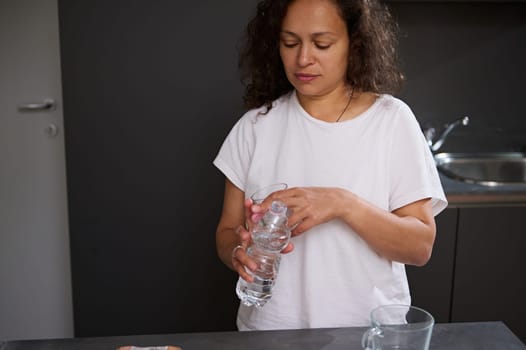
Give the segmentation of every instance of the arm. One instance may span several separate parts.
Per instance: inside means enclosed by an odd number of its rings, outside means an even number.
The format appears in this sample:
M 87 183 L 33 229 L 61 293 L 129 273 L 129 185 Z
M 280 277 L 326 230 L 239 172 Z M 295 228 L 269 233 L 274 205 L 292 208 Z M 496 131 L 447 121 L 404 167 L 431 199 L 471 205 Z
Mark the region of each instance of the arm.
M 250 239 L 248 231 L 243 227 L 245 220 L 244 192 L 235 186 L 227 179 L 225 182 L 225 188 L 222 212 L 216 233 L 216 248 L 219 257 L 226 266 L 233 270 L 238 272 L 242 277 L 246 279 L 250 278 L 240 263 L 244 261 L 247 266 L 251 262 L 247 260 L 245 252 L 238 249 L 234 252 L 235 248 L 240 245 L 246 248 Z
M 388 259 L 411 265 L 422 266 L 426 264 L 431 256 L 436 232 L 436 228 L 430 199 L 424 199 L 409 204 L 396 210 L 391 213 L 376 207 L 352 194 L 348 194 L 349 206 L 343 207 L 342 218 L 347 223 L 380 255 Z
M 257 212 L 265 210 L 273 199 L 281 200 L 294 211 L 289 218 L 289 225 L 299 224 L 293 231 L 293 235 L 298 235 L 315 226 L 333 219 L 341 219 L 366 241 L 375 252 L 387 259 L 413 265 L 423 266 L 430 258 L 434 241 L 436 228 L 432 212 L 430 199 L 425 199 L 411 203 L 392 212 L 381 209 L 362 199 L 350 192 L 339 188 L 294 188 L 276 193 L 263 202 L 260 206 L 252 206 L 252 211 Z

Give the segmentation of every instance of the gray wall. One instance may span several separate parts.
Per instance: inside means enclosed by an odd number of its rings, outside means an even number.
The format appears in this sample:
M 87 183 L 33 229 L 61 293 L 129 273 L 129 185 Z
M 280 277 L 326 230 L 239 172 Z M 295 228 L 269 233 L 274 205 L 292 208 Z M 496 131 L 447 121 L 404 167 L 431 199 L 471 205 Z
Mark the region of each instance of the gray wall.
M 236 45 L 254 3 L 246 0 L 185 2 L 167 0 L 151 1 L 59 0 L 64 100 L 75 332 L 76 336 L 179 332 L 235 329 L 236 298 L 234 288 L 236 276 L 219 261 L 215 249 L 215 230 L 221 210 L 224 179 L 211 163 L 228 131 L 242 112 L 241 87 L 237 73 Z
M 430 125 L 437 127 L 465 115 L 471 118 L 471 126 L 455 130 L 440 151 L 493 151 L 526 150 L 526 120 L 522 103 L 526 89 L 526 3 L 486 2 L 398 2 L 391 5 L 401 27 L 402 37 L 400 42 L 403 66 L 407 77 L 407 83 L 400 96 L 408 102 L 424 127 Z

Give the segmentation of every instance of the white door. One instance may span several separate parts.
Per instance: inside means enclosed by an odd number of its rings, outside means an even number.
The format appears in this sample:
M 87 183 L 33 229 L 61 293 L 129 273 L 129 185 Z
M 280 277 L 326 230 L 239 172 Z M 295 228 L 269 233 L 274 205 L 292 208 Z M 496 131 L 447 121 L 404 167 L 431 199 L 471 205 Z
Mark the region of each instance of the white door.
M 66 197 L 65 159 L 61 91 L 57 0 L 0 0 L 0 340 L 73 337 L 73 327 L 69 243 Z M 55 107 L 44 104 L 47 99 L 55 100 Z

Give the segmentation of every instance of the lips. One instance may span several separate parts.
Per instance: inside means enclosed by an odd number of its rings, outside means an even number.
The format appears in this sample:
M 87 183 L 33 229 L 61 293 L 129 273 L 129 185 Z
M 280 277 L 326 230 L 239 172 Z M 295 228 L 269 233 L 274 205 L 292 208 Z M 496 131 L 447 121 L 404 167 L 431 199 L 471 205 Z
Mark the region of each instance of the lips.
M 300 81 L 305 82 L 309 82 L 317 78 L 319 75 L 303 73 L 295 73 L 295 77 Z

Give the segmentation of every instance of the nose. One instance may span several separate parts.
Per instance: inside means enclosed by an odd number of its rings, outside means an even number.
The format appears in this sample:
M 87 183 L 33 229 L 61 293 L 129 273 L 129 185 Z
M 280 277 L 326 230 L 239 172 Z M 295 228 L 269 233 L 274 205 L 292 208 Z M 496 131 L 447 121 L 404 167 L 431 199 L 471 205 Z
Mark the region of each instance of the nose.
M 300 49 L 298 53 L 298 64 L 300 67 L 304 67 L 309 65 L 313 63 L 314 60 L 312 51 L 309 45 L 301 45 Z

